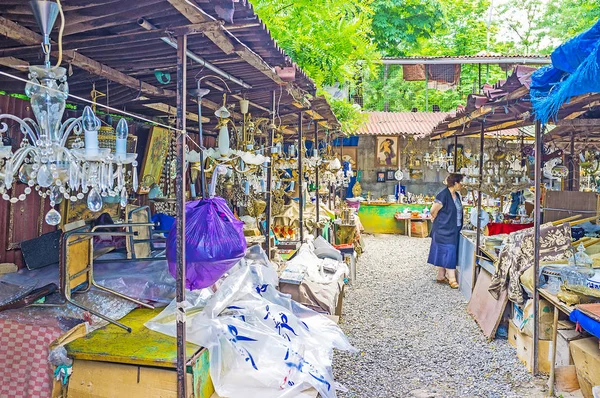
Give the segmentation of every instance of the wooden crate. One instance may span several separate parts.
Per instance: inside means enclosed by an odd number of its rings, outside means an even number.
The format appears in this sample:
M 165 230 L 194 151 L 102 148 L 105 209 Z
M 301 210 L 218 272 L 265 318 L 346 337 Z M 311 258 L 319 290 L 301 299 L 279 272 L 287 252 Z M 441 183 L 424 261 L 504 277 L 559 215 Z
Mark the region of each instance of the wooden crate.
M 412 222 L 411 220 L 411 235 L 412 237 L 421 238 L 426 238 L 429 234 L 428 228 L 428 224 L 426 220 L 421 221 L 417 220 L 418 221 L 413 220 Z
M 585 398 L 593 398 L 592 388 L 600 384 L 600 350 L 597 337 L 591 337 L 570 342 L 570 349 L 575 364 L 577 376 L 582 392 Z

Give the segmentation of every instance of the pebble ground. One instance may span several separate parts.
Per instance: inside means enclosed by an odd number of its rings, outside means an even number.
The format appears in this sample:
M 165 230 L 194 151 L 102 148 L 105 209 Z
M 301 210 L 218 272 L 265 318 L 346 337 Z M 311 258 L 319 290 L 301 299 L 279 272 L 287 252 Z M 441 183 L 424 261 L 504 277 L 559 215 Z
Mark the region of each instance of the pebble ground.
M 434 268 L 426 263 L 430 240 L 391 235 L 364 236 L 365 251 L 358 264 L 357 280 L 353 286 L 347 288 L 340 325 L 358 351 L 357 355 L 336 351 L 334 361 L 335 379 L 347 388 L 349 392 L 338 392 L 339 398 L 409 397 L 421 398 L 436 397 L 484 397 L 489 398 L 512 397 L 544 397 L 543 380 L 533 378 L 516 356 L 516 350 L 505 340 L 486 341 L 477 325 L 466 310 L 467 302 L 458 290 L 452 290 L 449 286 L 434 283 Z

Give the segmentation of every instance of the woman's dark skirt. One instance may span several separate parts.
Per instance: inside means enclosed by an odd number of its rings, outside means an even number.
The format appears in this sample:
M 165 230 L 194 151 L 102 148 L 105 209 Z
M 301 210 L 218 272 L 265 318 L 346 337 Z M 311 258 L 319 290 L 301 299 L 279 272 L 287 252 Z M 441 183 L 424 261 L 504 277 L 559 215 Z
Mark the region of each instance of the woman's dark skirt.
M 457 264 L 458 252 L 458 246 L 459 232 L 457 233 L 455 241 L 457 243 L 451 244 L 443 244 L 435 242 L 435 231 L 432 237 L 432 240 L 430 250 L 428 258 L 428 263 L 438 267 L 442 267 L 448 269 L 456 269 Z

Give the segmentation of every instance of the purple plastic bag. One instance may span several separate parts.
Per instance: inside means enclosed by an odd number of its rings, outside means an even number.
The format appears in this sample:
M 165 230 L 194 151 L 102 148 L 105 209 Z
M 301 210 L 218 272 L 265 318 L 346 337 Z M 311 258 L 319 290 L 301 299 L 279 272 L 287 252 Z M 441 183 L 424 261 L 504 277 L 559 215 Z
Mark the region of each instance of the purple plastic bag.
M 186 203 L 186 286 L 190 291 L 211 286 L 244 256 L 247 246 L 243 231 L 243 222 L 237 220 L 223 199 L 219 197 L 190 202 Z M 170 230 L 167 240 L 166 251 L 170 274 L 176 278 L 176 222 Z

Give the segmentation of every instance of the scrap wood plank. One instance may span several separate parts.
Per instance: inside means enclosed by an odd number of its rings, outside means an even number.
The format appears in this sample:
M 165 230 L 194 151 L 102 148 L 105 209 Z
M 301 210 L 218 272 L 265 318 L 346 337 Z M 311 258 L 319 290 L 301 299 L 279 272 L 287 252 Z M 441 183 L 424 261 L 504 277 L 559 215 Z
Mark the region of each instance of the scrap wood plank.
M 488 340 L 492 340 L 495 336 L 496 331 L 502 318 L 505 308 L 508 302 L 508 293 L 506 289 L 501 291 L 498 301 L 489 293 L 488 288 L 491 282 L 491 275 L 483 269 L 479 274 L 476 282 L 475 287 L 467 308 L 468 313 L 473 316 L 475 320 Z

